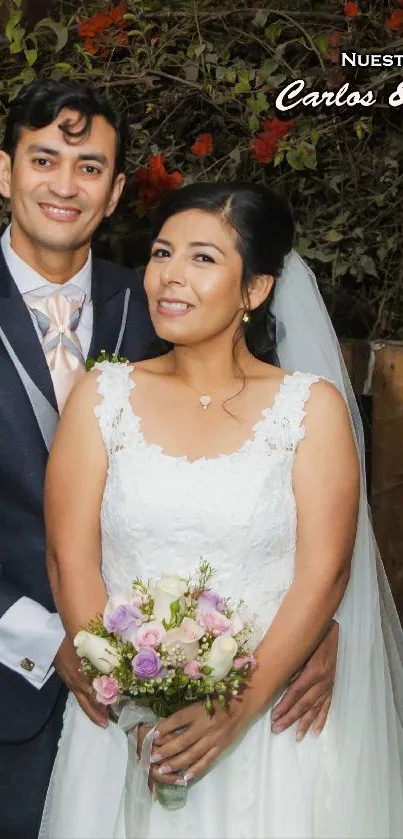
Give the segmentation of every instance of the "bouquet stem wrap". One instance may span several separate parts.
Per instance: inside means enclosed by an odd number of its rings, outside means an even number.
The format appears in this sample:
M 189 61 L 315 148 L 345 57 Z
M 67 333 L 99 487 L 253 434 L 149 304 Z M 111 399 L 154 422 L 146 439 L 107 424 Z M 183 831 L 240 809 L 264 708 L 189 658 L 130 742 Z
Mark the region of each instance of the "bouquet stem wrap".
M 150 708 L 138 706 L 135 702 L 130 700 L 126 702 L 121 702 L 116 709 L 119 727 L 128 734 L 128 763 L 125 787 L 125 818 L 128 835 L 140 837 L 146 835 L 148 831 L 149 817 L 152 801 L 148 785 L 153 739 L 157 725 L 161 718 L 156 716 Z M 187 797 L 187 786 L 178 786 L 157 783 L 157 798 L 160 804 L 168 809 L 178 809 L 185 806 Z M 145 735 L 139 762 L 137 757 L 138 729 L 141 724 L 152 725 L 150 731 Z

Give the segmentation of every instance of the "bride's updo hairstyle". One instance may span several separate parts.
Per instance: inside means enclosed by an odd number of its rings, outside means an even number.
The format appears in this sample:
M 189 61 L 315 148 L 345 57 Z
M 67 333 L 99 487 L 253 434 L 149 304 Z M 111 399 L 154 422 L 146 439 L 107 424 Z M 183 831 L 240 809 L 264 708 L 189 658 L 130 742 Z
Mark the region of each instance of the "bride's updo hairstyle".
M 224 182 L 212 183 L 202 182 L 189 185 L 168 193 L 155 212 L 152 227 L 152 238 L 156 238 L 166 221 L 174 215 L 189 210 L 198 210 L 216 215 L 236 233 L 235 245 L 242 259 L 242 271 L 241 288 L 245 309 L 249 310 L 249 288 L 257 275 L 271 275 L 277 280 L 283 268 L 285 257 L 292 247 L 294 234 L 294 224 L 291 211 L 285 200 L 262 184 L 243 182 L 232 183 Z M 275 319 L 271 309 L 275 288 L 275 282 L 270 293 L 264 302 L 250 313 L 249 323 L 242 322 L 236 342 L 243 333 L 248 349 L 258 360 L 276 364 L 276 340 Z

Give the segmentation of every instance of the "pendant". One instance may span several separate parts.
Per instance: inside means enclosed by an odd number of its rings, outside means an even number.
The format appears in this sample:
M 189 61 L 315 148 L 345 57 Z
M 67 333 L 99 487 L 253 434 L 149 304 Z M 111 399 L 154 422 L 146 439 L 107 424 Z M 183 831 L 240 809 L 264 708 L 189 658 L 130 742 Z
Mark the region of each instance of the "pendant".
M 211 398 L 207 395 L 202 395 L 199 400 L 204 410 L 207 410 L 211 402 Z

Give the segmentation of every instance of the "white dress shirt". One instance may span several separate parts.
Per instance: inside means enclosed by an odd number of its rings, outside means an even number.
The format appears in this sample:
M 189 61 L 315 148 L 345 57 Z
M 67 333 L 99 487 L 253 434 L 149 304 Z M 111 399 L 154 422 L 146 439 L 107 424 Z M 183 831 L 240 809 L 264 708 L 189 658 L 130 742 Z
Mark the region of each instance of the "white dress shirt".
M 65 633 L 58 613 L 51 613 L 34 600 L 24 596 L 14 603 L 0 619 L 0 662 L 21 675 L 35 687 L 39 689 L 43 686 L 54 671 L 52 664 L 56 653 L 64 639 Z M 86 263 L 82 269 L 62 286 L 52 283 L 45 279 L 15 253 L 11 246 L 10 227 L 8 227 L 1 238 L 1 246 L 8 267 L 21 295 L 36 293 L 40 296 L 64 290 L 68 291 L 71 286 L 82 291 L 86 295 L 81 317 L 76 332 L 81 344 L 84 357 L 87 358 L 92 337 L 93 321 L 93 309 L 91 297 L 92 259 L 90 252 Z M 35 316 L 31 314 L 39 339 L 40 335 Z

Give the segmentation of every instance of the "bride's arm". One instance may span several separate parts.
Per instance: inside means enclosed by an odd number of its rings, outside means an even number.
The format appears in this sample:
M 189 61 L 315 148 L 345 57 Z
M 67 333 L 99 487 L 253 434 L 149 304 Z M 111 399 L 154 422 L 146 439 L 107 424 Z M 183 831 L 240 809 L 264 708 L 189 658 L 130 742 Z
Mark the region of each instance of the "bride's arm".
M 210 719 L 199 705 L 180 712 L 160 724 L 161 740 L 156 740 L 154 750 L 175 770 L 190 766 L 192 775 L 201 774 L 248 722 L 266 708 L 276 693 L 304 663 L 323 637 L 341 601 L 348 582 L 356 530 L 359 499 L 359 465 L 347 410 L 343 399 L 333 386 L 323 381 L 313 386 L 305 423 L 306 433 L 297 450 L 293 474 L 298 520 L 296 563 L 294 580 L 275 618 L 256 652 L 258 666 L 241 701 L 233 702 L 229 713 L 217 710 Z M 176 728 L 188 725 L 187 731 L 164 744 L 163 737 Z M 161 779 L 168 782 L 173 778 L 163 774 Z
M 305 423 L 306 433 L 297 450 L 293 473 L 293 481 L 298 520 L 295 571 L 294 580 L 281 606 L 257 652 L 259 667 L 253 677 L 254 697 L 251 702 L 260 710 L 306 660 L 324 636 L 343 597 L 348 582 L 357 526 L 360 476 L 358 458 L 345 402 L 333 386 L 323 382 L 313 388 Z
M 96 391 L 97 383 L 95 373 L 89 373 L 83 377 L 71 393 L 61 417 L 49 458 L 45 487 L 45 511 L 48 573 L 55 602 L 68 636 L 73 639 L 78 630 L 98 613 L 103 611 L 107 598 L 101 568 L 100 511 L 107 470 L 107 457 L 98 422 L 94 414 L 94 407 L 99 401 Z

